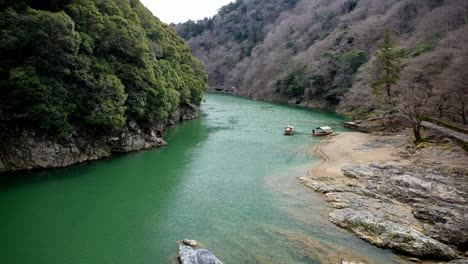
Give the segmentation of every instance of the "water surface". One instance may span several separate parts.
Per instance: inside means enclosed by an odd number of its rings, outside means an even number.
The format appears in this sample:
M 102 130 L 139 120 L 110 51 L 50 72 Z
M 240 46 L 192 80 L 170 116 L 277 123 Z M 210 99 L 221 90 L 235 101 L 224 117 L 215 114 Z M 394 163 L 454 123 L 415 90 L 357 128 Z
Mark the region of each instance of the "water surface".
M 310 149 L 321 140 L 309 136 L 311 129 L 320 125 L 328 125 L 339 130 L 343 118 L 331 113 L 208 93 L 199 119 L 182 123 L 168 129 L 165 138 L 169 145 L 161 149 L 114 156 L 108 160 L 88 163 L 64 169 L 29 173 L 3 180 L 0 191 L 0 263 L 17 264 L 124 264 L 159 264 L 170 263 L 177 252 L 176 241 L 186 238 L 197 239 L 227 264 L 270 263 L 333 263 L 342 257 L 364 260 L 370 263 L 392 263 L 399 258 L 390 251 L 376 248 L 328 222 L 327 213 L 330 209 L 319 196 L 298 183 L 297 178 L 305 175 L 308 168 L 317 161 Z M 292 136 L 283 136 L 283 127 L 290 123 L 295 125 L 297 133 Z

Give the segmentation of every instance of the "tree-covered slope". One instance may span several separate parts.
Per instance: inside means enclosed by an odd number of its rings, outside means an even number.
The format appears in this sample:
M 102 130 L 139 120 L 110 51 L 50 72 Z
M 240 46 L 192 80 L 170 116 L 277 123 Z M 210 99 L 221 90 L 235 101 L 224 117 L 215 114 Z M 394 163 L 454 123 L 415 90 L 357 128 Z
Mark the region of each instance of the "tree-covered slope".
M 207 80 L 201 62 L 193 57 L 184 42 L 172 28 L 160 22 L 137 0 L 0 0 L 0 116 L 2 127 L 19 127 L 41 131 L 51 134 L 61 134 L 74 131 L 78 128 L 88 131 L 98 131 L 103 134 L 120 130 L 131 120 L 141 125 L 165 123 L 172 111 L 185 104 L 200 104 Z
M 430 87 L 430 105 L 440 117 L 461 122 L 467 110 L 464 104 L 468 97 L 466 78 L 468 57 L 466 49 L 468 28 L 468 0 L 315 0 L 287 1 L 239 0 L 221 9 L 219 14 L 211 18 L 196 22 L 190 21 L 173 27 L 185 37 L 195 56 L 204 61 L 210 78 L 209 85 L 216 86 L 235 87 L 237 93 L 259 99 L 274 100 L 283 100 L 310 106 L 335 107 L 339 105 L 342 111 L 360 114 L 375 110 L 383 104 L 376 95 L 380 70 L 376 63 L 378 51 L 387 34 L 391 35 L 397 48 L 401 50 L 401 65 L 396 68 L 391 85 L 390 101 L 397 101 L 405 87 Z M 249 39 L 252 32 L 259 32 L 262 37 L 253 41 Z
M 202 60 L 206 63 L 206 69 L 209 74 L 209 84 L 212 86 L 222 86 L 229 82 L 228 79 L 236 65 L 245 58 L 250 57 L 254 48 L 261 44 L 274 27 L 275 21 L 281 17 L 286 11 L 294 9 L 299 0 L 239 0 L 222 7 L 217 15 L 210 19 L 201 20 L 196 22 L 190 21 L 173 26 L 182 37 L 187 40 L 187 44 L 192 48 L 192 53 L 198 58 Z

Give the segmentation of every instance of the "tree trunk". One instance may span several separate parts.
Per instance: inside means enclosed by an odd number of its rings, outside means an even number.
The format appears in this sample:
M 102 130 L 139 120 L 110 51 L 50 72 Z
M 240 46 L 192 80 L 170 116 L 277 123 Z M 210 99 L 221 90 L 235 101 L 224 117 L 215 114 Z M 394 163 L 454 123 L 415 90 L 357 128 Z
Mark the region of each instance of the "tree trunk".
M 465 109 L 465 105 L 463 101 L 461 103 L 461 115 L 463 124 L 467 124 L 466 122 Z
M 414 138 L 415 138 L 414 143 L 416 143 L 416 144 L 422 141 L 421 130 L 421 121 L 419 120 L 412 120 L 412 126 Z
M 391 93 L 391 89 L 390 91 L 391 84 L 387 83 L 387 88 L 386 86 L 387 93 L 387 95 L 390 99 Z

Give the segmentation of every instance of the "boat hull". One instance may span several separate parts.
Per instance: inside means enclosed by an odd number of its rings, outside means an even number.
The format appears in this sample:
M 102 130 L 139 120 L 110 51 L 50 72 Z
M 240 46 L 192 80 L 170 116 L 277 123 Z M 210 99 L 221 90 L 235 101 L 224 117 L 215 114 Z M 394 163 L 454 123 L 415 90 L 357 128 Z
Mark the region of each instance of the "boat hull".
M 320 136 L 324 136 L 332 134 L 334 131 L 335 130 L 328 130 L 328 131 L 313 133 L 315 134 L 311 134 L 311 136 L 316 136 L 316 137 Z

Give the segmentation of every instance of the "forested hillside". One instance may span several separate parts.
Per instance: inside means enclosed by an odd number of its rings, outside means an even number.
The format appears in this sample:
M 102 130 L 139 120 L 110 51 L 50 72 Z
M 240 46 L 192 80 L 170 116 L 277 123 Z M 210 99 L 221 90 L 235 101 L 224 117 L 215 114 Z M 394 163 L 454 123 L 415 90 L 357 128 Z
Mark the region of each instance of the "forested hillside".
M 159 137 L 166 124 L 173 124 L 182 119 L 190 119 L 196 117 L 196 107 L 201 101 L 207 85 L 207 77 L 203 69 L 203 63 L 192 56 L 183 39 L 169 26 L 162 23 L 137 0 L 0 0 L 0 135 L 3 139 L 0 149 L 0 170 L 65 166 L 87 160 L 108 156 L 113 152 L 124 152 L 160 146 L 166 143 Z
M 2 0 L 0 18 L 0 116 L 3 126 L 21 126 L 43 130 L 49 133 L 63 133 L 73 131 L 79 126 L 104 132 L 122 129 L 128 121 L 133 120 L 140 124 L 164 122 L 168 119 L 169 113 L 185 103 L 199 104 L 206 85 L 206 79 L 202 63 L 191 56 L 189 49 L 173 29 L 159 21 L 137 0 L 53 0 L 45 1 L 23 0 Z
M 210 77 L 209 84 L 215 86 L 234 87 L 237 93 L 258 99 L 287 101 L 303 105 L 336 108 L 356 118 L 377 110 L 399 109 L 403 110 L 412 108 L 400 100 L 407 98 L 425 98 L 425 101 L 410 102 L 419 112 L 456 122 L 466 122 L 466 113 L 468 64 L 468 0 L 316 0 L 286 1 L 238 0 L 221 9 L 213 18 L 195 22 L 191 21 L 173 26 L 186 39 L 194 54 L 206 63 L 206 69 Z

